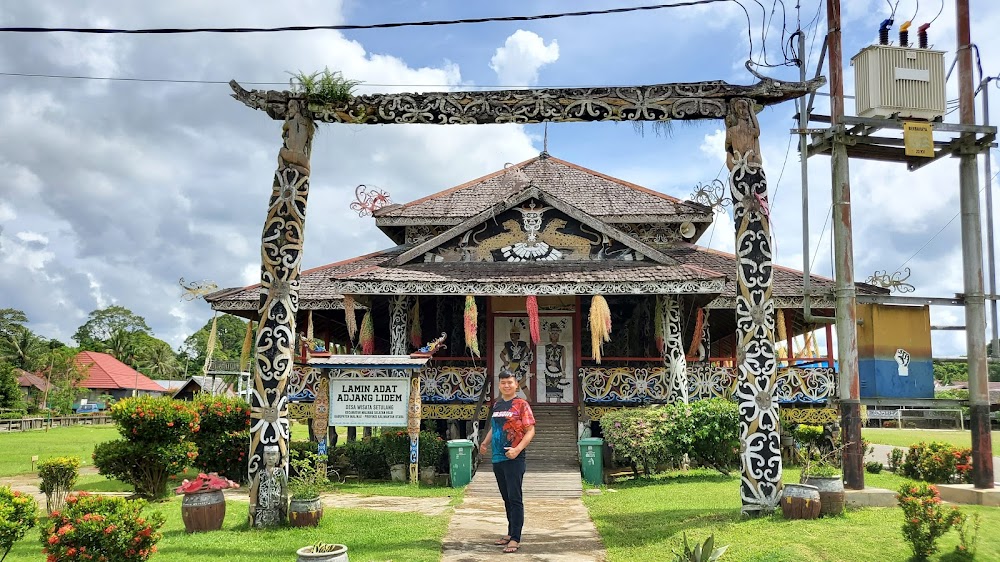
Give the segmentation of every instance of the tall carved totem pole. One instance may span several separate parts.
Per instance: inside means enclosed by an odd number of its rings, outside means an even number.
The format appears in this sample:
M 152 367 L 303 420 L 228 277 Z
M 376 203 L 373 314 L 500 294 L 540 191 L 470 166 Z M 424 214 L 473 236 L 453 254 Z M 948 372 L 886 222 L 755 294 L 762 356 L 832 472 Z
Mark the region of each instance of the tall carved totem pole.
M 763 171 L 759 142 L 759 124 L 756 117 L 754 100 L 747 98 L 734 98 L 729 101 L 725 121 L 727 129 L 725 144 L 736 232 L 735 250 L 738 260 L 736 297 L 737 351 L 738 381 L 735 395 L 740 415 L 741 498 L 745 515 L 773 509 L 780 497 L 782 469 L 780 449 L 778 404 L 774 399 L 776 368 L 774 337 L 774 305 L 772 295 L 772 250 L 766 179 Z
M 255 511 L 271 508 L 271 502 L 261 496 L 262 465 L 265 447 L 276 447 L 279 455 L 277 464 L 287 475 L 289 430 L 288 419 L 287 379 L 293 368 L 300 267 L 304 241 L 305 210 L 309 191 L 311 144 L 315 129 L 314 121 L 296 99 L 288 102 L 283 129 L 283 145 L 279 152 L 267 216 L 263 227 L 261 254 L 262 262 L 259 325 L 256 337 L 256 377 L 250 396 L 251 416 L 251 439 L 248 467 L 250 488 L 251 525 L 264 526 L 260 521 L 274 521 L 274 517 L 255 517 Z

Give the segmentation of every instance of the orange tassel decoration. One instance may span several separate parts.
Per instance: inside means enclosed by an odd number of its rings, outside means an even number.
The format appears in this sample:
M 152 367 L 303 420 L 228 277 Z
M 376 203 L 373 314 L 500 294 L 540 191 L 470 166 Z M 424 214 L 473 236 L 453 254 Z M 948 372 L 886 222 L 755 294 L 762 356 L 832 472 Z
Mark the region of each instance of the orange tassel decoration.
M 422 333 L 420 319 L 419 295 L 414 298 L 414 305 L 411 311 L 410 341 L 412 346 L 416 349 L 421 348 L 423 344 L 422 339 Z
M 664 341 L 664 330 L 663 321 L 664 305 L 663 301 L 664 297 L 662 295 L 658 295 L 655 300 L 654 321 L 654 338 L 655 344 L 660 356 L 662 357 L 664 353 L 665 342 Z
M 375 348 L 374 328 L 373 323 L 371 310 L 369 309 L 364 316 L 362 322 L 360 330 L 360 342 L 363 354 L 368 355 L 374 354 Z
M 540 324 L 539 320 L 537 299 L 535 295 L 528 295 L 526 298 L 526 310 L 528 315 L 530 336 L 533 343 L 537 345 L 540 341 Z
M 344 295 L 343 299 L 343 303 L 345 315 L 345 319 L 348 333 L 352 346 L 358 330 L 355 313 L 355 298 L 351 295 Z
M 701 344 L 702 332 L 704 321 L 704 308 L 699 308 L 698 310 L 696 322 L 690 347 L 687 354 L 688 357 L 695 357 L 697 353 L 699 345 Z
M 465 303 L 464 316 L 464 329 L 466 346 L 474 357 L 480 357 L 480 352 L 478 342 L 478 310 L 475 297 L 471 295 L 467 295 Z
M 589 314 L 589 318 L 591 333 L 591 341 L 593 358 L 597 364 L 601 364 L 601 356 L 603 349 L 603 342 L 610 342 L 611 326 L 611 313 L 607 302 L 603 296 L 599 295 L 595 295 L 592 300 Z

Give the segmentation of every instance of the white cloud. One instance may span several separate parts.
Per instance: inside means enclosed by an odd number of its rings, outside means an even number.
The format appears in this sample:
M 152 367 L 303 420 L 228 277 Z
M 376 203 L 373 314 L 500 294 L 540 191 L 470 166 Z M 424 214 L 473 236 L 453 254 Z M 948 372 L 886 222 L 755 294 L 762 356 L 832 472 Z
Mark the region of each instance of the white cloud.
M 23 231 L 16 233 L 16 237 L 23 242 L 34 242 L 39 243 L 42 245 L 47 245 L 49 241 L 45 235 L 36 232 L 28 231 Z
M 547 46 L 542 38 L 533 32 L 519 29 L 507 38 L 503 47 L 497 48 L 490 62 L 490 68 L 494 70 L 501 84 L 505 86 L 529 86 L 537 83 L 539 70 L 542 66 L 555 62 L 559 57 L 559 50 L 558 43 L 553 39 Z

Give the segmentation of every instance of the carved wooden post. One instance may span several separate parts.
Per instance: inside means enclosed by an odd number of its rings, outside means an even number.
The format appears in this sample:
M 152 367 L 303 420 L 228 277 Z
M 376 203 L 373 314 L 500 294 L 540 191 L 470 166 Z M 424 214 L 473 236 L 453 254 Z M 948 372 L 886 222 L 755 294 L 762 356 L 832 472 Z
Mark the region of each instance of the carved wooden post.
M 662 295 L 663 303 L 663 318 L 657 320 L 663 324 L 664 342 L 663 359 L 668 371 L 670 379 L 670 402 L 680 401 L 686 404 L 689 402 L 689 388 L 681 322 L 679 295 Z
M 260 321 L 256 337 L 256 369 L 253 388 L 250 395 L 251 415 L 251 439 L 248 464 L 250 488 L 251 526 L 261 526 L 258 522 L 271 520 L 253 516 L 256 509 L 265 507 L 257 501 L 260 490 L 259 479 L 266 446 L 276 446 L 278 454 L 277 466 L 287 475 L 289 429 L 286 386 L 288 376 L 293 366 L 300 267 L 304 240 L 304 224 L 309 185 L 311 143 L 315 128 L 312 118 L 305 113 L 298 100 L 288 101 L 288 109 L 283 127 L 283 145 L 279 152 L 267 217 L 262 232 L 261 256 L 262 260 L 261 279 L 262 292 L 259 310 Z
M 390 298 L 390 323 L 389 327 L 390 333 L 390 355 L 407 355 L 407 332 L 408 320 L 407 295 L 392 295 Z
M 410 484 L 418 484 L 419 435 L 421 423 L 422 409 L 422 401 L 420 392 L 420 381 L 419 370 L 412 371 L 410 383 L 411 385 L 409 402 L 408 407 L 408 435 L 410 439 L 409 474 Z
M 738 381 L 735 394 L 740 414 L 741 496 L 744 514 L 754 514 L 774 508 L 780 496 L 782 469 L 780 451 L 778 406 L 773 395 L 776 373 L 774 346 L 774 308 L 772 294 L 771 236 L 767 203 L 767 187 L 759 148 L 759 125 L 755 116 L 753 99 L 736 98 L 728 101 L 726 147 L 736 232 L 735 252 L 738 257 L 736 299 L 736 309 Z

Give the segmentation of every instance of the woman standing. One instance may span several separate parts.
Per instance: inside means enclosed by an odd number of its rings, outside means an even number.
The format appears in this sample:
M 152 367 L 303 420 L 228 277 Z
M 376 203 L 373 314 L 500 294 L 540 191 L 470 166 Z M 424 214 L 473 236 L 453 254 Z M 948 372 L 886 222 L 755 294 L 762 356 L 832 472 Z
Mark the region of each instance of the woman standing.
M 499 375 L 499 387 L 501 396 L 491 409 L 491 427 L 480 447 L 480 453 L 485 454 L 491 453 L 493 469 L 504 504 L 508 523 L 507 534 L 496 541 L 495 544 L 504 546 L 503 553 L 514 553 L 519 549 L 524 518 L 524 509 L 522 495 L 522 483 L 526 465 L 524 451 L 535 435 L 535 420 L 530 406 L 525 399 L 516 397 L 518 382 L 513 372 L 504 368 Z

